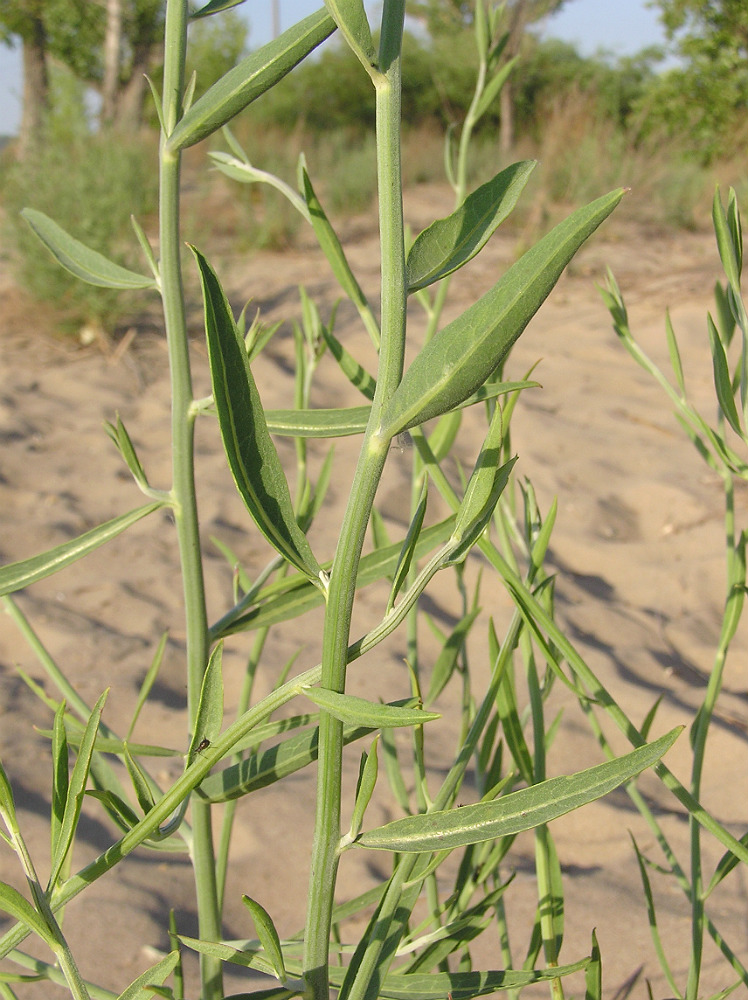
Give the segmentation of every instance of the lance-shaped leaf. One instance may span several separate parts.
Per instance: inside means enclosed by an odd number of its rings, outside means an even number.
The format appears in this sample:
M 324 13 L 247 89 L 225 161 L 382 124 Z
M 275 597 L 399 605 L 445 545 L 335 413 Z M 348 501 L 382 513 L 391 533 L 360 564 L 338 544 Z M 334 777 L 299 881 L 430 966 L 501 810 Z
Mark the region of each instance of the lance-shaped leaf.
M 343 694 L 323 688 L 305 686 L 301 690 L 304 695 L 320 707 L 344 723 L 372 728 L 388 728 L 418 725 L 441 718 L 439 713 L 428 712 L 421 709 L 372 702 L 355 696 Z
M 288 561 L 312 580 L 318 581 L 321 570 L 305 536 L 296 522 L 288 486 L 280 461 L 267 427 L 259 394 L 252 375 L 243 340 L 239 334 L 226 296 L 213 270 L 197 249 L 192 247 L 200 269 L 205 311 L 205 322 L 214 398 L 227 459 L 238 490 L 253 519 L 270 544 Z
M 102 287 L 122 289 L 135 289 L 156 288 L 157 284 L 153 276 L 142 275 L 116 264 L 100 253 L 90 248 L 72 236 L 42 212 L 27 207 L 21 214 L 42 242 L 61 265 L 67 270 L 85 282 Z
M 195 144 L 218 130 L 258 97 L 270 89 L 335 30 L 335 23 L 325 10 L 321 9 L 290 28 L 275 39 L 254 52 L 230 70 L 201 96 L 182 118 L 167 140 L 166 149 L 172 153 Z
M 508 167 L 468 196 L 460 207 L 448 217 L 436 221 L 420 234 L 413 244 L 408 255 L 406 268 L 407 286 L 409 293 L 425 287 L 454 272 L 470 260 L 481 250 L 495 230 L 513 209 L 537 161 L 523 161 Z
M 236 6 L 244 2 L 244 0 L 210 0 L 207 4 L 190 15 L 190 19 L 194 20 L 218 13 Z
M 224 702 L 224 695 L 222 669 L 222 655 L 223 643 L 219 642 L 212 652 L 203 677 L 190 754 L 190 763 L 197 750 L 206 740 L 210 743 L 218 737 L 223 722 Z
M 424 478 L 419 500 L 404 541 L 395 572 L 387 606 L 387 613 L 393 608 L 397 596 L 404 584 L 411 565 L 416 544 L 422 529 L 427 503 L 428 479 Z
M 307 438 L 330 438 L 362 434 L 365 430 L 371 408 L 368 404 L 362 406 L 343 408 L 326 408 L 283 410 L 270 410 L 265 414 L 269 432 L 285 436 Z
M 601 797 L 656 763 L 672 745 L 682 729 L 678 727 L 654 742 L 637 748 L 626 755 L 571 775 L 556 777 L 507 795 L 495 801 L 479 803 L 452 810 L 439 811 L 407 817 L 362 834 L 355 843 L 366 848 L 399 852 L 424 852 L 460 847 L 518 833 L 548 822 Z
M 528 251 L 506 273 L 494 287 L 458 318 L 440 330 L 418 354 L 385 408 L 382 419 L 383 432 L 391 436 L 454 408 L 476 391 L 498 366 L 553 288 L 563 270 L 583 243 L 615 208 L 624 192 L 620 189 L 575 212 Z
M 378 745 L 379 735 L 374 739 L 369 753 L 363 752 L 361 759 L 354 806 L 348 838 L 353 841 L 359 834 L 366 809 L 370 801 L 375 787 L 378 774 Z
M 54 933 L 41 916 L 28 901 L 14 888 L 0 881 L 0 910 L 8 913 L 34 933 L 54 951 L 59 950 L 59 944 Z
M 119 996 L 116 1000 L 149 1000 L 156 992 L 153 987 L 160 986 L 177 965 L 180 959 L 179 950 L 173 950 L 163 958 L 135 979 Z
M 270 962 L 276 976 L 281 983 L 285 983 L 287 976 L 279 936 L 271 917 L 261 904 L 247 895 L 243 893 L 242 900 L 249 910 L 255 925 L 257 935 L 266 957 Z
M 55 887 L 66 857 L 74 839 L 87 783 L 95 741 L 101 716 L 108 690 L 100 696 L 90 715 L 78 753 L 69 784 L 64 811 L 57 840 L 55 853 L 52 858 L 51 872 L 48 885 L 51 889 Z
M 118 535 L 140 519 L 164 506 L 162 502 L 155 502 L 136 509 L 95 528 L 66 543 L 37 556 L 0 567 L 0 596 L 16 592 L 37 581 L 51 575 L 87 555 L 100 546 Z
M 376 381 L 355 359 L 334 334 L 330 328 L 323 324 L 321 330 L 329 349 L 347 379 L 369 400 L 373 400 L 376 387 Z
M 330 11 L 350 48 L 368 72 L 376 65 L 376 57 L 371 32 L 363 2 L 363 0 L 325 0 L 327 9 Z
M 52 794 L 50 823 L 51 845 L 51 856 L 55 855 L 64 817 L 65 807 L 68 795 L 69 780 L 68 744 L 65 726 L 65 719 L 66 703 L 62 700 L 55 714 L 52 738 Z
M 155 803 L 154 791 L 147 777 L 130 753 L 128 745 L 125 742 L 124 755 L 126 767 L 131 779 L 138 803 L 144 815 L 151 811 Z
M 744 437 L 733 393 L 733 387 L 730 375 L 728 361 L 725 349 L 712 317 L 707 315 L 708 329 L 713 365 L 714 384 L 721 412 L 735 432 L 742 437 Z

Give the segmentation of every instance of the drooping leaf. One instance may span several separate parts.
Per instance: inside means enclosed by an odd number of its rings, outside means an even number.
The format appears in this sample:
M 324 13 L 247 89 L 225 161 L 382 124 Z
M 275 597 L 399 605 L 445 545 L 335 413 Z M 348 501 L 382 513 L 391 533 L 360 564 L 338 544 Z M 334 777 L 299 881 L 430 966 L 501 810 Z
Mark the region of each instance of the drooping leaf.
M 657 762 L 672 745 L 683 728 L 679 727 L 652 743 L 639 747 L 625 755 L 574 774 L 557 777 L 511 793 L 495 801 L 466 805 L 459 809 L 440 811 L 407 817 L 362 834 L 355 843 L 365 848 L 403 852 L 421 852 L 453 848 L 486 841 L 527 830 L 565 814 L 606 794 Z
M 456 211 L 446 218 L 435 221 L 419 235 L 408 253 L 406 271 L 408 293 L 424 288 L 454 272 L 474 257 L 483 247 L 493 233 L 512 211 L 537 161 L 523 161 L 510 166 L 470 194 Z
M 466 399 L 480 387 L 497 367 L 545 300 L 566 266 L 579 248 L 613 210 L 623 196 L 623 190 L 619 189 L 576 211 L 528 251 L 505 274 L 492 289 L 455 320 L 439 331 L 417 355 L 383 412 L 382 429 L 391 436 L 450 410 Z
M 316 687 L 304 687 L 302 693 L 320 707 L 341 721 L 347 724 L 377 728 L 407 727 L 433 721 L 441 717 L 439 713 L 427 712 L 420 708 L 412 708 L 372 702 L 355 696 L 338 693 L 328 689 Z
M 85 282 L 102 287 L 131 290 L 135 289 L 156 288 L 157 284 L 153 276 L 141 275 L 117 264 L 98 252 L 88 247 L 68 233 L 59 225 L 43 213 L 26 207 L 21 214 L 29 225 L 59 263 L 67 270 Z
M 200 270 L 205 310 L 205 321 L 214 397 L 227 459 L 238 490 L 255 523 L 271 545 L 294 566 L 315 582 L 319 581 L 320 568 L 305 536 L 297 524 L 287 482 L 276 450 L 268 431 L 259 394 L 252 375 L 243 340 L 238 333 L 228 301 L 215 273 L 200 252 L 192 247 Z
M 163 502 L 155 502 L 136 509 L 97 527 L 40 555 L 0 567 L 0 596 L 15 592 L 62 569 L 80 559 L 115 537 L 142 518 L 164 506 Z
M 300 21 L 276 38 L 251 54 L 226 73 L 196 101 L 167 138 L 166 148 L 170 154 L 193 145 L 215 132 L 232 119 L 258 97 L 269 90 L 335 30 L 335 23 L 326 11 L 322 9 Z

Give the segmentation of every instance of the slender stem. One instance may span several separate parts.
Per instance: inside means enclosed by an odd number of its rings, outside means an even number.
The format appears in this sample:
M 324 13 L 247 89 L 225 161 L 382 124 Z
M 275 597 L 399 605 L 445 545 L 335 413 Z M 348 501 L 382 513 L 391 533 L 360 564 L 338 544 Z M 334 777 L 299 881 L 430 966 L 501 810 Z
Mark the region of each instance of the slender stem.
M 193 733 L 202 679 L 208 656 L 208 630 L 194 473 L 194 421 L 193 398 L 180 253 L 180 154 L 166 150 L 166 139 L 182 115 L 188 0 L 168 0 L 166 13 L 163 106 L 163 118 L 166 134 L 162 135 L 160 162 L 160 262 L 163 306 L 171 377 L 172 407 L 172 492 L 185 602 L 188 711 L 191 740 Z M 212 835 L 210 805 L 196 800 L 193 805 L 193 855 L 200 936 L 209 939 L 221 938 L 221 930 Z M 204 1000 L 215 1000 L 223 995 L 221 963 L 215 958 L 201 955 L 201 974 Z
M 375 78 L 377 114 L 377 159 L 380 214 L 382 332 L 377 388 L 332 566 L 323 638 L 322 686 L 341 693 L 345 687 L 349 638 L 357 569 L 371 510 L 390 444 L 379 432 L 379 420 L 383 406 L 402 378 L 405 341 L 405 265 L 400 156 L 400 58 L 405 0 L 385 0 L 380 47 L 380 72 Z M 325 1000 L 329 993 L 328 960 L 331 920 L 339 854 L 342 763 L 342 723 L 323 712 L 320 721 L 317 802 L 309 886 L 304 965 L 308 994 L 318 1000 Z

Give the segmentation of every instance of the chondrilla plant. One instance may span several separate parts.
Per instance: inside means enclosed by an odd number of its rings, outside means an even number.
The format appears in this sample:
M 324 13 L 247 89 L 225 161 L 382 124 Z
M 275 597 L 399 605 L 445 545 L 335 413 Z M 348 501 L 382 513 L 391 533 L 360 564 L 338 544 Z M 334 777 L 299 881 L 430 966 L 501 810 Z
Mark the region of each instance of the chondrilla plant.
M 679 734 L 677 729 L 647 742 L 561 632 L 554 619 L 552 582 L 542 568 L 556 510 L 542 519 L 530 486 L 507 489 L 515 464 L 507 432 L 520 393 L 535 383 L 503 380 L 505 358 L 574 255 L 621 201 L 620 188 L 575 211 L 516 261 L 482 297 L 449 323 L 441 322 L 450 277 L 477 254 L 514 207 L 535 164 L 515 163 L 469 194 L 466 180 L 471 134 L 513 67 L 503 62 L 502 8 L 477 0 L 474 22 L 478 71 L 475 96 L 456 148 L 447 148 L 456 209 L 409 241 L 404 227 L 400 162 L 400 95 L 404 0 L 384 0 L 376 43 L 362 0 L 334 0 L 243 60 L 195 101 L 184 71 L 189 17 L 219 16 L 234 0 L 213 0 L 191 15 L 186 0 L 166 0 L 163 92 L 152 91 L 160 123 L 158 252 L 136 220 L 132 223 L 146 263 L 141 273 L 117 265 L 30 207 L 25 219 L 62 266 L 94 286 L 152 291 L 162 302 L 171 381 L 171 486 L 157 489 L 120 418 L 106 429 L 147 502 L 50 551 L 0 569 L 3 606 L 27 639 L 59 696 L 40 694 L 52 711 L 51 869 L 47 883 L 40 881 L 23 839 L 9 779 L 0 772 L 0 803 L 6 843 L 19 859 L 31 898 L 0 884 L 0 905 L 16 922 L 0 937 L 0 954 L 81 998 L 116 996 L 83 978 L 66 940 L 61 916 L 67 904 L 139 848 L 186 852 L 193 870 L 199 936 L 188 937 L 165 915 L 172 949 L 119 994 L 120 1000 L 150 996 L 223 998 L 226 963 L 270 978 L 239 996 L 324 1000 L 333 989 L 342 1000 L 467 998 L 542 982 L 562 998 L 566 976 L 582 975 L 587 997 L 602 997 L 600 949 L 562 963 L 563 883 L 548 824 L 653 768 L 694 817 L 743 861 L 748 848 L 712 819 L 660 760 Z M 202 294 L 212 392 L 209 399 L 195 398 L 188 345 L 180 209 L 180 166 L 184 151 L 219 132 L 337 30 L 356 55 L 375 92 L 381 284 L 378 308 L 363 293 L 302 159 L 296 188 L 258 171 L 227 129 L 230 153 L 212 152 L 215 165 L 240 181 L 273 183 L 310 224 L 334 274 L 377 351 L 375 374 L 360 365 L 303 289 L 302 322 L 294 327 L 295 377 L 287 409 L 265 411 L 252 364 L 275 330 L 236 317 L 215 269 L 196 245 L 189 249 Z M 139 520 L 168 509 L 179 548 L 184 605 L 186 706 L 184 771 L 165 788 L 147 767 L 148 756 L 177 751 L 132 741 L 135 722 L 152 689 L 168 640 L 150 636 L 155 650 L 126 736 L 103 722 L 106 692 L 91 709 L 43 647 L 13 594 L 92 552 Z M 250 895 L 243 896 L 257 938 L 241 942 L 223 940 L 224 901 L 234 890 L 228 860 L 237 801 L 316 762 L 317 786 L 306 914 L 299 934 L 282 939 L 271 913 Z M 252 526 L 270 547 L 267 567 L 249 571 L 223 546 L 229 564 L 235 565 L 233 602 L 213 623 L 208 619 L 196 495 L 195 423 L 216 420 L 226 460 Z M 547 752 L 559 723 L 544 719 L 548 694 L 558 680 L 608 712 L 632 744 L 631 751 L 566 775 L 548 777 Z M 308 527 L 323 513 L 332 472 L 331 451 L 313 482 L 307 459 L 307 442 L 355 435 L 361 442 L 332 558 L 314 549 Z M 513 957 L 506 931 L 507 853 L 518 834 L 534 830 L 538 888 L 538 911 L 523 956 Z M 365 700 L 349 692 L 348 666 L 373 654 L 403 624 L 408 640 L 408 696 Z M 515 604 L 503 634 L 487 623 L 487 682 L 479 691 L 467 652 L 467 638 L 479 617 L 480 582 L 473 583 L 465 565 L 472 551 L 500 580 Z M 407 433 L 414 442 L 411 521 L 404 538 L 391 542 L 375 504 L 392 443 Z M 294 673 L 295 657 L 280 670 L 261 664 L 269 630 L 316 607 L 324 608 L 320 663 Z M 418 646 L 419 599 L 437 573 L 454 573 L 462 604 L 459 620 L 447 634 L 432 623 L 442 650 L 432 664 Z M 453 678 L 461 683 L 460 739 L 449 766 L 436 778 L 429 764 L 430 733 L 440 726 L 437 702 Z M 358 407 L 310 407 L 314 370 L 328 349 L 364 400 Z M 116 830 L 109 847 L 76 872 L 72 852 L 85 795 L 94 799 Z M 335 895 L 339 869 L 352 854 L 374 851 L 390 857 L 390 874 L 373 889 L 347 900 Z M 454 483 L 445 470 L 465 407 L 484 408 L 487 427 L 472 472 Z M 253 633 L 242 689 L 229 725 L 224 722 L 223 646 Z M 356 636 L 352 622 L 359 590 L 374 580 L 389 590 L 377 623 Z M 494 920 L 501 936 L 500 960 L 490 969 L 474 970 L 471 944 Z M 379 826 L 367 821 L 367 808 L 380 785 L 379 752 L 399 817 Z M 365 739 L 349 820 L 343 821 L 343 763 L 347 745 Z M 293 437 L 298 463 L 293 496 L 272 435 Z M 428 329 L 420 344 L 409 342 L 408 298 L 425 308 Z M 453 512 L 432 524 L 427 518 L 428 482 Z M 52 950 L 53 962 L 35 959 L 21 946 L 32 933 Z M 182 948 L 200 955 L 199 984 L 186 984 Z M 258 696 L 254 683 L 261 667 L 272 677 L 270 694 Z M 478 800 L 458 807 L 471 768 Z M 21 973 L 0 984 L 8 996 L 24 982 Z M 354 941 L 348 935 L 352 916 L 364 925 Z M 520 682 L 530 692 L 527 712 L 520 705 Z

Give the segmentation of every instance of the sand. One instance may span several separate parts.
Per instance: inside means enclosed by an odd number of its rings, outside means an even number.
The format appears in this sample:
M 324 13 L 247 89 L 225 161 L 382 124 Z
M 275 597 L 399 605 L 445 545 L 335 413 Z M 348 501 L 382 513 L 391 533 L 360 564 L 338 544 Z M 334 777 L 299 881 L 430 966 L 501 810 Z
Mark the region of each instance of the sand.
M 653 734 L 691 722 L 705 689 L 718 639 L 725 588 L 721 486 L 680 430 L 663 393 L 618 344 L 596 286 L 610 265 L 625 293 L 636 337 L 658 363 L 668 365 L 663 316 L 668 307 L 681 344 L 689 391 L 710 418 L 714 410 L 705 318 L 719 266 L 710 232 L 660 232 L 642 224 L 626 206 L 579 254 L 511 356 L 510 374 L 517 378 L 535 362 L 542 387 L 524 394 L 511 433 L 520 475 L 531 479 L 544 512 L 556 496 L 559 508 L 547 566 L 556 574 L 557 619 L 632 720 L 642 721 L 657 697 L 662 699 Z M 30 308 L 4 274 L 0 315 L 0 560 L 9 563 L 53 546 L 141 503 L 141 497 L 102 428 L 119 412 L 155 486 L 169 486 L 168 372 L 164 340 L 145 318 L 128 341 L 107 351 L 59 339 L 47 314 Z M 175 540 L 168 516 L 159 512 L 79 564 L 33 586 L 17 598 L 49 651 L 90 704 L 111 686 L 104 719 L 115 729 L 126 731 L 155 644 L 166 629 L 170 640 L 160 676 L 135 737 L 184 749 L 184 632 Z M 663 862 L 653 837 L 623 791 L 552 824 L 566 889 L 564 961 L 587 954 L 593 926 L 601 943 L 606 997 L 646 998 L 646 978 L 658 1000 L 672 995 L 655 959 L 630 831 L 650 858 Z M 69 906 L 64 927 L 86 978 L 119 991 L 169 945 L 163 928 L 171 905 L 185 934 L 196 931 L 190 872 L 185 856 L 137 852 Z M 314 794 L 312 768 L 257 794 L 239 808 L 226 911 L 226 938 L 252 937 L 254 931 L 239 897 L 243 891 L 263 902 L 285 935 L 302 927 Z M 39 732 L 51 719 L 15 671 L 17 665 L 54 692 L 9 617 L 0 617 L 0 756 L 11 779 L 26 836 L 42 873 L 48 866 L 49 751 Z M 231 546 L 251 571 L 265 565 L 268 549 L 249 523 L 226 470 L 214 420 L 199 421 L 197 444 L 200 506 L 210 615 L 216 619 L 231 602 L 231 572 L 210 540 L 215 536 Z M 242 259 L 224 250 L 212 258 L 239 308 L 251 296 L 267 321 L 300 316 L 297 285 L 302 282 L 327 318 L 338 292 L 328 266 L 307 237 L 288 254 L 261 253 Z M 748 705 L 745 675 L 746 629 L 736 639 L 710 740 L 703 801 L 732 832 L 741 836 L 748 820 L 745 762 Z M 258 697 L 267 691 L 281 666 L 296 652 L 299 670 L 317 662 L 319 614 L 313 613 L 272 633 L 257 685 Z M 566 709 L 548 764 L 554 774 L 578 770 L 602 759 L 586 722 L 571 698 L 558 691 L 552 704 Z M 351 689 L 370 697 L 401 697 L 409 693 L 402 638 L 351 671 Z M 447 315 L 454 315 L 494 282 L 525 237 L 497 235 L 455 285 Z M 532 840 L 520 837 L 510 858 L 519 873 L 506 895 L 516 963 L 522 963 L 532 912 Z M 687 903 L 672 881 L 656 881 L 658 913 L 678 984 L 684 988 L 688 956 Z M 338 442 L 328 510 L 310 534 L 319 558 L 330 558 L 356 455 L 356 440 Z M 265 406 L 291 406 L 292 338 L 286 324 L 255 368 Z M 748 923 L 746 873 L 738 868 L 713 897 L 710 911 L 744 962 Z M 486 576 L 481 594 L 482 618 L 470 646 L 476 697 L 485 685 L 485 622 L 492 615 L 501 633 L 512 609 L 502 585 Z M 378 284 L 375 221 L 367 216 L 344 228 L 344 241 L 360 282 L 374 301 Z M 393 538 L 403 535 L 410 453 L 392 449 L 379 500 Z M 687 826 L 681 810 L 651 774 L 639 783 L 687 867 Z M 341 864 L 341 899 L 377 882 L 387 871 L 387 855 L 352 852 Z M 113 828 L 96 804 L 87 801 L 75 850 L 75 870 L 111 843 Z M 327 357 L 315 382 L 314 405 L 353 405 L 359 400 Z M 416 231 L 449 207 L 448 194 L 442 188 L 419 188 L 408 195 L 407 216 Z M 456 733 L 454 690 L 439 702 L 445 714 L 430 744 L 435 770 L 449 763 Z M 226 657 L 227 721 L 231 716 L 251 635 L 230 641 Z M 194 273 L 190 274 L 196 394 L 209 392 Z M 360 360 L 371 365 L 371 348 L 351 309 L 343 306 L 336 331 Z M 453 584 L 444 578 L 425 604 L 442 626 L 454 619 L 458 606 Z M 703 993 L 731 985 L 729 970 L 710 943 L 705 951 Z M 480 415 L 468 415 L 455 453 L 469 466 L 480 443 Z M 362 594 L 356 627 L 376 621 L 386 592 L 375 586 Z M 685 782 L 691 761 L 685 733 L 667 759 Z M 383 782 L 368 825 L 397 815 Z M 22 887 L 16 858 L 0 850 L 0 879 Z M 477 952 L 481 964 L 497 966 L 496 940 L 491 933 Z M 347 754 L 347 808 L 359 758 L 357 747 Z M 154 766 L 159 781 L 177 776 L 180 759 Z M 281 439 L 278 448 L 293 477 L 293 446 Z M 737 487 L 738 523 L 745 524 L 746 487 Z M 723 851 L 705 836 L 705 855 L 712 866 Z M 424 671 L 437 647 L 424 629 Z M 620 752 L 627 744 L 607 721 L 604 728 Z M 58 996 L 48 984 L 18 995 Z M 314 443 L 310 462 L 318 470 L 325 449 Z M 416 308 L 413 314 L 414 344 L 424 326 Z M 443 512 L 434 492 L 430 518 Z M 584 992 L 578 976 L 569 993 Z

